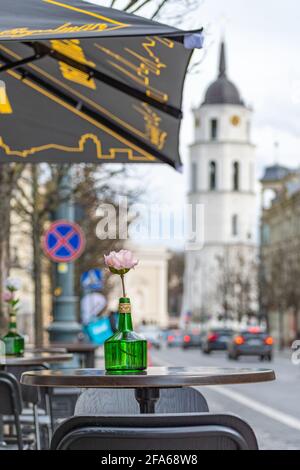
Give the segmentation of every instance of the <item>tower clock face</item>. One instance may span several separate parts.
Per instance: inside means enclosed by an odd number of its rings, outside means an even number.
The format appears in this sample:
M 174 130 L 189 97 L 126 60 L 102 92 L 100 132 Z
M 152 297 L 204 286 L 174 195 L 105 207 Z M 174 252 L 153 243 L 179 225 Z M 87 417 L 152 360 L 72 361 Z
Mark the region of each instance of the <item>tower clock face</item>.
M 239 116 L 235 115 L 233 115 L 230 119 L 231 124 L 236 127 L 240 125 L 241 119 Z

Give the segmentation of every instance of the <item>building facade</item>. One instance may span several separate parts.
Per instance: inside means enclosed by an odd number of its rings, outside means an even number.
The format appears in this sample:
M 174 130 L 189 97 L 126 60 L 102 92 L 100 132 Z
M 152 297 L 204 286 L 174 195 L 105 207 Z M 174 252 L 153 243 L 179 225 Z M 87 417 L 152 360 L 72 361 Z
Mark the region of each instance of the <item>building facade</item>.
M 244 103 L 237 88 L 227 77 L 225 46 L 223 41 L 220 52 L 218 77 L 207 89 L 204 101 L 199 108 L 194 110 L 195 138 L 190 150 L 188 165 L 189 178 L 188 201 L 193 207 L 200 203 L 203 207 L 204 239 L 202 249 L 187 251 L 185 259 L 185 280 L 184 309 L 192 311 L 197 317 L 212 317 L 224 313 L 224 303 L 220 295 L 220 285 L 225 279 L 224 266 L 231 270 L 236 262 L 236 256 L 243 256 L 249 264 L 255 257 L 256 220 L 255 167 L 255 148 L 250 139 L 252 112 Z
M 274 165 L 267 168 L 261 182 L 262 186 L 261 203 L 262 201 L 260 262 L 260 298 L 261 308 L 268 322 L 269 328 L 277 344 L 282 347 L 290 345 L 293 340 L 300 337 L 300 285 L 299 280 L 300 274 L 300 170 L 294 170 L 278 165 Z

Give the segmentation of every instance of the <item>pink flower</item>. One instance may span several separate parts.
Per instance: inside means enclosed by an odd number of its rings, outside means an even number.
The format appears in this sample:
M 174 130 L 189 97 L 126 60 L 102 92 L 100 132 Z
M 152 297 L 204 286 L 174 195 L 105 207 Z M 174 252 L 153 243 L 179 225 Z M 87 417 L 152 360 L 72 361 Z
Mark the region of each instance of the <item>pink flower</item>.
M 11 302 L 9 301 L 13 300 L 13 293 L 11 292 L 4 292 L 2 296 L 4 302 Z
M 132 252 L 128 250 L 121 250 L 118 252 L 113 251 L 108 255 L 104 255 L 105 263 L 108 268 L 113 272 L 123 272 L 123 274 L 133 268 L 138 264 L 138 260 L 134 258 L 134 256 Z
M 108 255 L 104 255 L 105 263 L 106 265 L 112 273 L 120 275 L 122 283 L 123 297 L 127 297 L 125 289 L 124 276 L 129 270 L 133 268 L 138 264 L 138 260 L 134 258 L 134 256 L 132 252 L 128 250 L 121 250 L 118 252 L 113 251 Z

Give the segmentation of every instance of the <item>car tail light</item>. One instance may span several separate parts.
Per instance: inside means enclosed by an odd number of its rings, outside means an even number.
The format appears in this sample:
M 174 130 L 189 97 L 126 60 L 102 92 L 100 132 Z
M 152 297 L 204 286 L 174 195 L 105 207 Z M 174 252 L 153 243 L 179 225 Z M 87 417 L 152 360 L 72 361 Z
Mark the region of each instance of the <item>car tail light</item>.
M 272 337 L 270 336 L 265 339 L 265 344 L 268 345 L 273 345 L 274 341 Z
M 173 337 L 175 336 L 168 336 L 168 340 L 169 342 L 173 342 L 175 338 Z
M 184 338 L 184 342 L 187 343 L 191 341 L 191 337 L 189 335 L 185 335 Z
M 236 336 L 234 339 L 235 344 L 240 345 L 244 344 L 245 342 L 245 340 L 243 336 Z
M 213 333 L 209 333 L 207 338 L 209 342 L 213 342 L 217 340 L 218 339 L 218 335 Z

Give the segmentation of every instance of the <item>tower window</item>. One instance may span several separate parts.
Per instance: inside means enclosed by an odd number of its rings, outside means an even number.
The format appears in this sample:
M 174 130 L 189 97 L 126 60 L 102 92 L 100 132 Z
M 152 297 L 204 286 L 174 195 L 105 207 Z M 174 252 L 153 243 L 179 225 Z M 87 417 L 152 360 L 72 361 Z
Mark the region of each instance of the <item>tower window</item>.
M 211 161 L 209 164 L 209 186 L 210 190 L 215 190 L 217 185 L 217 165 L 215 161 Z
M 193 162 L 191 166 L 191 190 L 192 192 L 196 192 L 197 190 L 197 163 L 195 162 Z
M 240 181 L 240 167 L 239 162 L 234 162 L 233 165 L 233 190 L 235 191 L 239 191 Z
M 210 134 L 211 140 L 217 140 L 218 136 L 218 123 L 217 119 L 212 119 L 210 122 Z
M 238 234 L 238 217 L 235 213 L 232 217 L 232 236 L 237 236 Z

